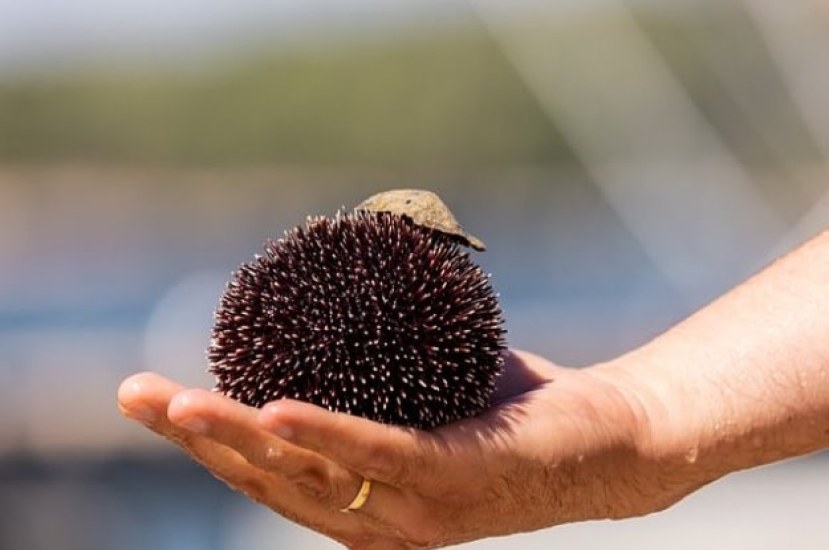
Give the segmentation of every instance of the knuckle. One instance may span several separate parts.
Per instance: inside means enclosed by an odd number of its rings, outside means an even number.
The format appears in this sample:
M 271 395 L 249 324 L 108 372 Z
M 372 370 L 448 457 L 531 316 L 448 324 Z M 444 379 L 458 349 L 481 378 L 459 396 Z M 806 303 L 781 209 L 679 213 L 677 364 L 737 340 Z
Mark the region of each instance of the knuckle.
M 375 478 L 385 478 L 393 475 L 400 467 L 400 458 L 394 450 L 385 445 L 372 445 L 367 451 L 367 465 L 365 469 L 365 474 L 370 477 Z
M 418 519 L 412 522 L 412 526 L 406 534 L 405 538 L 412 548 L 420 549 L 437 548 L 445 545 L 449 539 L 447 531 L 449 527 L 446 511 L 437 511 L 434 507 L 426 506 L 424 502 L 412 515 Z
M 323 502 L 332 502 L 335 506 L 338 493 L 336 485 L 330 477 L 316 468 L 309 468 L 291 477 L 293 482 L 299 486 L 314 499 Z
M 361 481 L 340 475 L 338 475 L 326 468 L 309 467 L 292 476 L 292 481 L 311 497 L 321 503 L 325 503 L 338 510 L 343 508 L 353 501 L 359 490 Z
M 384 445 L 378 445 L 370 450 L 368 464 L 364 472 L 368 478 L 387 480 L 398 486 L 405 487 L 413 486 L 419 474 L 418 458 L 416 455 L 403 455 L 396 450 Z
M 329 501 L 335 509 L 340 510 L 346 507 L 353 501 L 359 490 L 361 482 L 357 481 L 348 484 L 335 482 L 329 478 L 327 485 L 327 492 Z
M 401 460 L 394 471 L 394 480 L 402 487 L 412 487 L 416 485 L 417 481 L 421 474 L 420 468 L 418 466 L 418 461 L 416 457 L 407 457 Z
M 253 501 L 258 503 L 262 503 L 266 502 L 268 493 L 267 485 L 261 480 L 257 478 L 252 477 L 235 484 L 235 488 Z

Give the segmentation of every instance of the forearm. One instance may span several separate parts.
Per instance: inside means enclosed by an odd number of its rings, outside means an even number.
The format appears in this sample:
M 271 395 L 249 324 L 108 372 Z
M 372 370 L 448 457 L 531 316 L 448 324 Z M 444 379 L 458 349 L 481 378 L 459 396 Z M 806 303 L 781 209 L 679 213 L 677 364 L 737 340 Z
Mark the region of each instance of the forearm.
M 627 386 L 644 408 L 648 424 L 643 435 L 648 451 L 661 460 L 671 461 L 699 476 L 702 483 L 733 471 L 829 447 L 829 231 L 812 240 L 646 346 L 621 359 L 615 368 L 624 370 Z

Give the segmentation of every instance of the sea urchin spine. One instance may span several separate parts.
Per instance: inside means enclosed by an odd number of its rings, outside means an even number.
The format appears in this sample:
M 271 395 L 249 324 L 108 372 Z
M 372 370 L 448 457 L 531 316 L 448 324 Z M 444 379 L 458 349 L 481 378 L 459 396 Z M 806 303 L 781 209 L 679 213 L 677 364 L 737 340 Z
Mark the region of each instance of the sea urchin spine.
M 208 357 L 211 372 L 217 377 L 217 390 L 243 403 L 257 407 L 279 398 L 293 398 L 382 422 L 426 429 L 478 414 L 487 408 L 503 362 L 504 334 L 501 312 L 489 279 L 453 238 L 396 214 L 358 211 L 329 218 L 317 217 L 265 246 L 265 254 L 239 267 L 217 307 Z

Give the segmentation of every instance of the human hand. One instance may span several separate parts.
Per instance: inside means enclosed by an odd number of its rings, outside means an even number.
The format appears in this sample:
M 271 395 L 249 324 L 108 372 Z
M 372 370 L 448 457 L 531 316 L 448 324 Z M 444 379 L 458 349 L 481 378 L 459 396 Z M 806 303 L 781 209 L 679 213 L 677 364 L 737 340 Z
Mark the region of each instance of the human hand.
M 496 405 L 483 415 L 428 432 L 380 424 L 295 401 L 281 400 L 256 411 L 216 393 L 186 389 L 156 375 L 145 373 L 126 379 L 118 394 L 123 414 L 141 420 L 151 429 L 173 441 L 230 486 L 283 515 L 357 549 L 434 548 L 480 538 L 530 530 L 571 521 L 634 516 L 661 509 L 700 484 L 695 479 L 680 479 L 659 471 L 657 462 L 648 458 L 645 413 L 634 397 L 614 384 L 614 370 L 602 366 L 579 370 L 557 367 L 537 356 L 511 351 L 496 397 Z M 370 497 L 360 511 L 341 513 L 357 492 L 364 477 L 373 481 Z
M 509 352 L 494 406 L 484 414 L 427 432 L 379 424 L 287 399 L 268 404 L 260 411 L 205 390 L 189 390 L 149 372 L 126 379 L 118 392 L 121 411 L 174 442 L 228 484 L 291 519 L 359 550 L 435 548 L 469 540 L 589 519 L 637 516 L 664 508 L 704 484 L 733 471 L 829 448 L 829 292 L 829 232 L 824 233 L 645 346 L 605 364 L 580 370 L 560 368 L 535 355 Z M 369 498 L 359 512 L 339 512 L 354 498 L 364 478 L 374 481 Z

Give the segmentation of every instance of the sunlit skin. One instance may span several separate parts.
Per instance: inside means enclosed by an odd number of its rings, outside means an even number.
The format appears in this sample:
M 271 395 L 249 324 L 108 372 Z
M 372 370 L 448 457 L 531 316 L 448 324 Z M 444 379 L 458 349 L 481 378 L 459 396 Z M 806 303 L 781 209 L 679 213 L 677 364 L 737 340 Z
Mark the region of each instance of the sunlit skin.
M 483 415 L 428 432 L 382 425 L 291 400 L 272 402 L 259 411 L 203 389 L 187 389 L 154 373 L 136 374 L 123 382 L 118 395 L 120 411 L 180 446 L 224 482 L 277 512 L 355 549 L 399 549 L 434 548 L 485 537 L 515 533 L 586 519 L 634 517 L 664 509 L 700 487 L 731 472 L 829 447 L 829 234 L 823 234 L 645 346 L 619 358 L 584 369 L 565 369 L 533 354 L 511 350 L 493 409 Z M 340 512 L 356 494 L 364 477 L 374 481 L 366 506 L 355 512 Z

